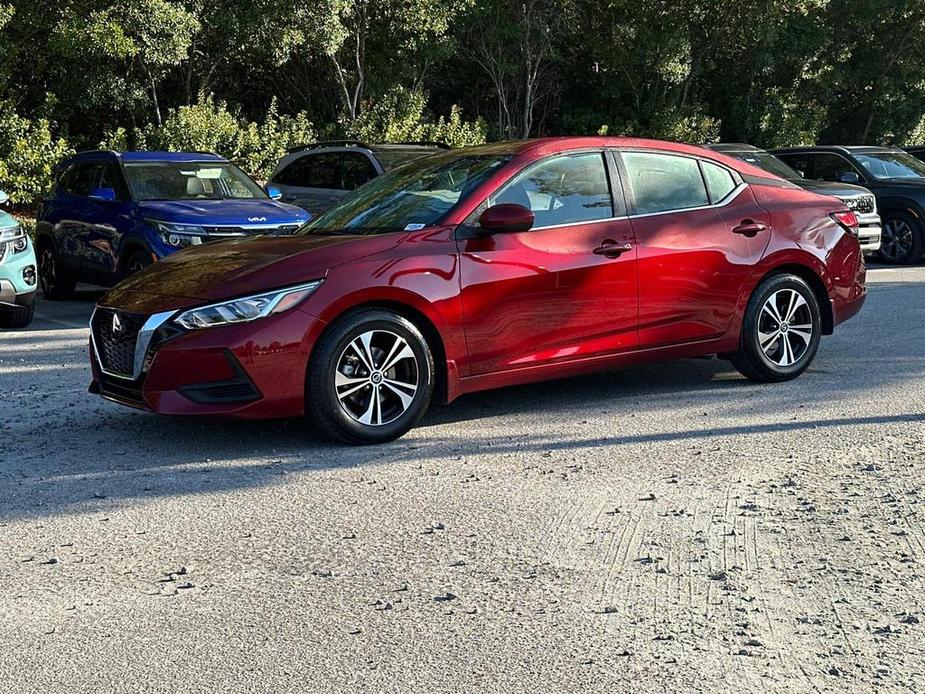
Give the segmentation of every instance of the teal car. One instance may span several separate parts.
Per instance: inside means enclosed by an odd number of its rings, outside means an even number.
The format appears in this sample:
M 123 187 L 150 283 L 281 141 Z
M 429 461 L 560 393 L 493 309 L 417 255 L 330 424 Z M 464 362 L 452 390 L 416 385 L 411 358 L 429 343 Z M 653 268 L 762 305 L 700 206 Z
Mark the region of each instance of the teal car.
M 9 328 L 21 328 L 29 325 L 33 320 L 36 292 L 36 258 L 33 244 L 18 222 L 10 215 L 0 210 L 0 327 Z M 8 200 L 7 195 L 0 190 L 0 206 Z

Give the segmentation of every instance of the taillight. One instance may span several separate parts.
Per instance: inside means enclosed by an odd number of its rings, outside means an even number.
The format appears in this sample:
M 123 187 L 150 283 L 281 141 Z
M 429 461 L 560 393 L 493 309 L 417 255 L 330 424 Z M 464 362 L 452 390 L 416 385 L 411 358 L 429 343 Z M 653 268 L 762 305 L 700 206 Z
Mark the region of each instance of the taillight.
M 854 236 L 858 236 L 859 226 L 859 221 L 854 211 L 848 210 L 833 213 L 829 215 L 847 231 Z

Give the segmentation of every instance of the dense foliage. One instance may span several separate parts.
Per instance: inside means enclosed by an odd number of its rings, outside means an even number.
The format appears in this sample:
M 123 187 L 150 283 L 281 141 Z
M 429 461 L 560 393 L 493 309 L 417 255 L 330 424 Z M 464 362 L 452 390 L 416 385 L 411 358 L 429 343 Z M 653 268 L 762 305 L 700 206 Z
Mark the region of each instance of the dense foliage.
M 902 143 L 925 138 L 925 2 L 903 0 L 380 0 L 58 0 L 54 3 L 0 0 L 0 184 L 22 203 L 34 199 L 47 184 L 52 164 L 68 150 L 99 146 L 212 149 L 239 161 L 254 175 L 264 175 L 287 145 L 316 138 L 357 137 L 369 140 L 444 140 L 458 146 L 490 139 L 573 133 L 639 134 L 698 142 L 717 139 L 747 141 L 766 146 L 813 142 Z

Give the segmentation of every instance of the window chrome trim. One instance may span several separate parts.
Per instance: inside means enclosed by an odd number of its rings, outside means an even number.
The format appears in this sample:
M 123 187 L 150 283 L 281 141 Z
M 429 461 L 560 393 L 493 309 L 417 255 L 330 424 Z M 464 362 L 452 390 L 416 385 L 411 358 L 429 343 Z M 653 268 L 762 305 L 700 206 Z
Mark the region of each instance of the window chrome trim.
M 133 357 L 133 373 L 131 377 L 110 372 L 104 368 L 96 342 L 93 327 L 93 323 L 98 307 L 96 307 L 91 315 L 90 324 L 90 331 L 91 341 L 98 365 L 102 373 L 108 376 L 125 380 L 137 381 L 141 374 L 148 348 L 153 337 L 154 332 L 178 312 L 174 310 L 154 314 L 148 317 L 137 335 L 135 349 Z

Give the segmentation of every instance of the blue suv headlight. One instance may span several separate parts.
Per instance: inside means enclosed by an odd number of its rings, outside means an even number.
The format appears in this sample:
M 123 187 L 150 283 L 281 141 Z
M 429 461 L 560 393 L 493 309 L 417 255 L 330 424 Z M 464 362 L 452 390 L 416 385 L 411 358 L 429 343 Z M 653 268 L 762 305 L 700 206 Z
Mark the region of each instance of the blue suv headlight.
M 204 227 L 197 225 L 178 224 L 153 220 L 148 220 L 157 230 L 164 243 L 175 248 L 184 248 L 193 245 L 198 245 L 202 243 L 202 238 L 208 234 Z

